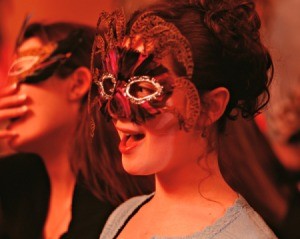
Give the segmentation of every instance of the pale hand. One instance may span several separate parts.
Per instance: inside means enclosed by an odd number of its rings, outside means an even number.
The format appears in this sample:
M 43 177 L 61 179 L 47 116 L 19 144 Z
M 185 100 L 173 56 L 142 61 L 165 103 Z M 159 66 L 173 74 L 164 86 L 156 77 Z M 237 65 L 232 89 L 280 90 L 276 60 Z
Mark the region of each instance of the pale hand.
M 26 95 L 18 93 L 18 88 L 16 84 L 12 85 L 0 88 L 0 125 L 3 125 L 5 121 L 9 121 L 9 120 L 14 118 L 23 116 L 28 110 L 27 106 L 25 105 L 26 101 Z M 12 131 L 0 128 L 0 139 L 10 138 L 16 136 L 16 133 Z

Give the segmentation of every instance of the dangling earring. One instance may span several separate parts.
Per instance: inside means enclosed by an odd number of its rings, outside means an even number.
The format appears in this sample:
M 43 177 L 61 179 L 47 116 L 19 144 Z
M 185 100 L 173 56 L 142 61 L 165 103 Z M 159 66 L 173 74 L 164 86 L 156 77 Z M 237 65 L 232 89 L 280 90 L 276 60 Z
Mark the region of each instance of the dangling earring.
M 90 132 L 90 137 L 93 138 L 94 136 L 95 129 L 96 125 L 95 127 L 95 122 L 92 116 L 90 120 L 90 126 L 89 124 L 90 128 L 89 126 Z

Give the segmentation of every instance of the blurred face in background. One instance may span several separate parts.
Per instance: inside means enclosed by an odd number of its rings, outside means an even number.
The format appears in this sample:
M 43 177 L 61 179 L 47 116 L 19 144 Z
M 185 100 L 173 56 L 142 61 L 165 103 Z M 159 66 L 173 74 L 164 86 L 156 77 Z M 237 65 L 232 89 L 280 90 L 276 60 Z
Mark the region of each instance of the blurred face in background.
M 7 128 L 16 132 L 18 135 L 10 140 L 9 145 L 15 150 L 26 152 L 35 152 L 45 148 L 51 148 L 56 143 L 63 139 L 65 135 L 70 135 L 74 130 L 77 121 L 78 109 L 68 97 L 69 82 L 68 78 L 64 79 L 59 78 L 55 74 L 44 81 L 42 81 L 35 83 L 19 83 L 19 93 L 27 96 L 26 105 L 28 108 L 28 112 L 22 117 L 11 120 Z M 41 48 L 43 45 L 39 38 L 34 37 L 27 40 L 20 46 L 19 51 L 21 53 L 29 50 Z M 26 69 L 29 63 L 25 61 L 20 63 L 16 66 L 16 70 Z

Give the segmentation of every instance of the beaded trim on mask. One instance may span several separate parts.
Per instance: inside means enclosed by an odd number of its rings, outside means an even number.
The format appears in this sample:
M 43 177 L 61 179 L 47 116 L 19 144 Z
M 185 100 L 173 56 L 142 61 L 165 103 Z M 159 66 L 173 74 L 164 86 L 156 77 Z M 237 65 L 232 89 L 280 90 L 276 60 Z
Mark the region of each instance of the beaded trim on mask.
M 41 67 L 41 63 L 47 59 L 53 52 L 57 47 L 57 43 L 50 43 L 40 48 L 38 48 L 30 49 L 25 51 L 19 52 L 9 71 L 8 75 L 10 82 L 20 82 L 24 81 L 27 76 L 33 74 L 37 69 Z M 28 62 L 30 59 L 32 64 L 28 66 L 22 70 L 18 69 L 16 69 L 17 64 L 18 64 L 27 60 Z

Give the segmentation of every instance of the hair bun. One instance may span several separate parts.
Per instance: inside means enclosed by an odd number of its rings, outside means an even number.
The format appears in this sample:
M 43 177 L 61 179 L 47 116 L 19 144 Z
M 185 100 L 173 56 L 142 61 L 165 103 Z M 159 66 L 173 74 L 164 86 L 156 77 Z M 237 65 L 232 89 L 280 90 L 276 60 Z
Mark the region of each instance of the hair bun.
M 251 0 L 243 0 L 245 1 L 237 0 L 190 0 L 190 4 L 194 5 L 200 8 L 204 13 L 204 22 L 206 25 L 212 32 L 222 43 L 225 48 L 231 51 L 236 51 L 242 47 L 251 43 L 254 39 L 256 41 L 260 39 L 259 31 L 261 24 L 259 17 L 255 10 L 255 3 Z
M 248 117 L 256 114 L 259 110 L 265 106 L 269 99 L 269 93 L 267 88 L 272 78 L 273 71 L 271 58 L 266 48 L 261 44 L 259 30 L 261 26 L 260 19 L 255 9 L 255 5 L 253 0 L 189 0 L 190 5 L 197 7 L 202 13 L 204 24 L 220 43 L 222 53 L 222 72 L 227 78 L 227 87 L 230 91 L 231 97 L 228 107 L 228 112 L 235 108 L 239 108 L 244 117 Z M 268 69 L 271 69 L 270 76 L 264 74 L 262 76 L 261 72 L 267 72 Z M 262 94 L 259 100 L 256 98 Z

